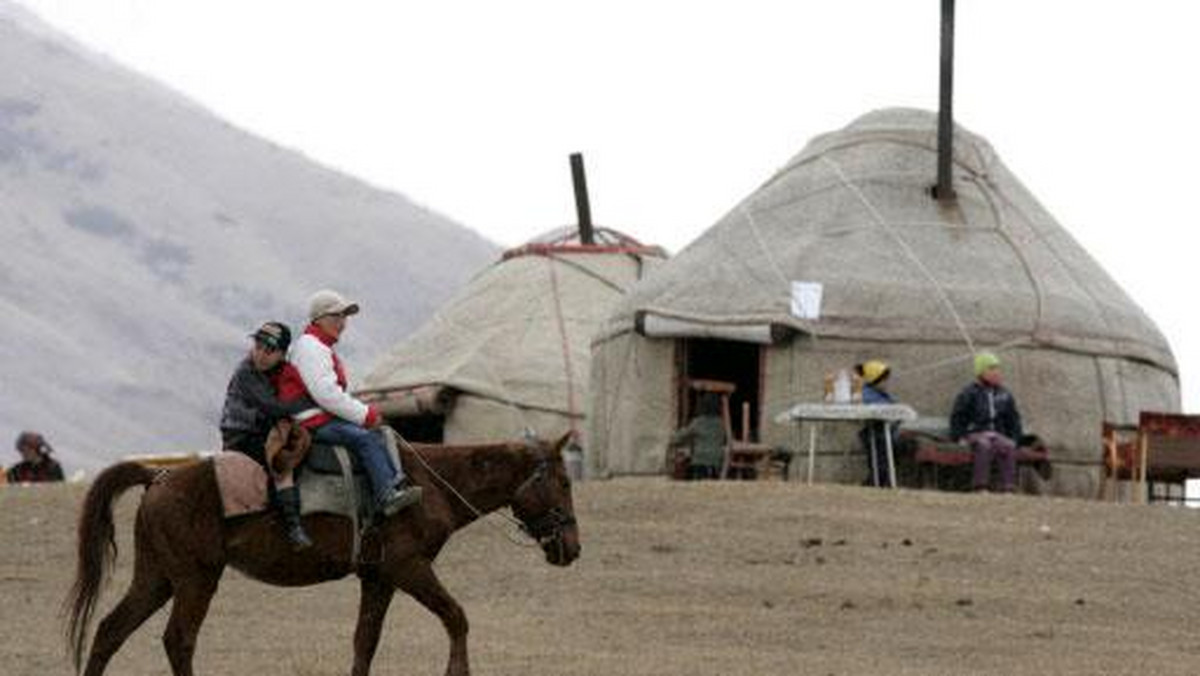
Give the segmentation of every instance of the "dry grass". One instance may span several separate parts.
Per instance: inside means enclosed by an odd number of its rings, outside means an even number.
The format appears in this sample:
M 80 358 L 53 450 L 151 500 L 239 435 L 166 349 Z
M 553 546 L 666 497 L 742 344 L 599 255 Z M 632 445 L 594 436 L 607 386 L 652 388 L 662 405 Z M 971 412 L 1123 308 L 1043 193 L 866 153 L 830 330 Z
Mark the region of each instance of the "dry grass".
M 472 622 L 471 646 L 474 674 L 716 676 L 775 674 L 899 675 L 1196 674 L 1200 667 L 1200 511 L 1058 499 L 947 494 L 774 483 L 679 484 L 647 479 L 581 484 L 576 497 L 584 544 L 583 557 L 569 569 L 546 566 L 537 550 L 514 547 L 487 523 L 474 525 L 453 539 L 438 567 L 446 584 L 463 604 Z M 301 590 L 265 587 L 229 572 L 201 635 L 196 664 L 198 673 L 310 676 L 344 675 L 350 660 L 357 587 L 352 579 Z M 3 674 L 70 674 L 59 633 L 59 604 L 73 572 L 74 518 L 84 489 L 74 486 L 0 489 L 0 583 Z M 377 674 L 441 674 L 447 645 L 439 622 L 405 596 L 397 599 L 375 665 Z M 159 640 L 167 613 L 161 612 L 134 635 L 108 670 L 119 676 L 160 675 L 168 671 Z M 124 499 L 118 511 L 120 548 L 117 577 L 101 601 L 104 613 L 128 581 L 134 497 Z

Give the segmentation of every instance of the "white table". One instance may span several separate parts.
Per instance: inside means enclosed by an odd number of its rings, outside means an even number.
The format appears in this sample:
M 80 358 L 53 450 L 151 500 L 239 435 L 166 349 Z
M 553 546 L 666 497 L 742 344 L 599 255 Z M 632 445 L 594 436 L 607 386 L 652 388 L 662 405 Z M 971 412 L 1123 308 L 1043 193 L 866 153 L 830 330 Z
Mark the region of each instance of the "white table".
M 832 421 L 847 422 L 851 421 L 864 422 L 870 421 L 897 422 L 913 421 L 917 419 L 917 412 L 911 407 L 904 404 L 821 403 L 800 403 L 775 416 L 774 421 L 778 423 L 802 423 L 806 421 L 812 423 L 810 430 L 807 472 L 807 483 L 812 484 L 815 462 L 817 433 L 820 422 Z M 889 481 L 892 488 L 896 488 L 896 478 L 894 452 L 890 434 L 884 435 L 889 474 Z

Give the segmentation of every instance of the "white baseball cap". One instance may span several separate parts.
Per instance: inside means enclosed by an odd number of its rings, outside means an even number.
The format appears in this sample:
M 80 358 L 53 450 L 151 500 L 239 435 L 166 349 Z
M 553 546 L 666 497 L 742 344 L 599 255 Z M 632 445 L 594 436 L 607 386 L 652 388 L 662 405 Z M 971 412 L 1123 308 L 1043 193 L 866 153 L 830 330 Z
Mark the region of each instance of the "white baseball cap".
M 313 294 L 309 301 L 309 320 L 314 321 L 323 316 L 338 314 L 345 316 L 353 315 L 359 312 L 359 305 L 346 299 L 335 291 L 324 289 Z

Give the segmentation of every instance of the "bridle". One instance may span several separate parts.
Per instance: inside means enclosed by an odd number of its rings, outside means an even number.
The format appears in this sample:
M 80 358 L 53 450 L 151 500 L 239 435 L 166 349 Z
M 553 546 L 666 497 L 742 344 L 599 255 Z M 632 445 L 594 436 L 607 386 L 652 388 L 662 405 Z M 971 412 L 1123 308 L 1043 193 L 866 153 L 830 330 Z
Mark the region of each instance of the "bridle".
M 563 555 L 564 539 L 564 532 L 567 528 L 576 524 L 575 518 L 560 507 L 553 507 L 535 518 L 521 518 L 521 530 L 534 539 L 543 547 L 553 542 L 559 549 L 559 554 Z M 523 492 L 539 488 L 545 490 L 550 466 L 549 461 L 543 458 L 538 461 L 533 472 L 516 490 L 513 495 L 514 503 Z
M 529 519 L 519 519 L 503 514 L 501 516 L 518 527 L 518 529 L 536 541 L 543 548 L 552 543 L 556 546 L 560 557 L 565 557 L 564 529 L 576 524 L 575 518 L 558 507 L 554 507 L 538 517 Z M 400 443 L 406 447 L 430 473 L 478 518 L 482 519 L 487 515 L 474 505 L 432 467 L 420 452 L 405 440 L 397 435 Z M 536 463 L 533 473 L 520 484 L 513 494 L 514 503 L 521 494 L 538 486 L 544 490 L 550 467 L 550 460 L 541 457 Z M 522 544 L 513 540 L 506 533 L 506 538 L 515 544 Z

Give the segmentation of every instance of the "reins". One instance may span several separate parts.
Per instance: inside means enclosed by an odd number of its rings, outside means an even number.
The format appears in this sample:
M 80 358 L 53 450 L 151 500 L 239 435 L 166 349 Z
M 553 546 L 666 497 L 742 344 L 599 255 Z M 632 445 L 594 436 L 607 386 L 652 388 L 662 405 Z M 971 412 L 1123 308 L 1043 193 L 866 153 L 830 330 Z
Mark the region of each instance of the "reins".
M 494 522 L 487 519 L 488 515 L 477 508 L 446 479 L 431 466 L 421 453 L 401 436 L 397 434 L 396 437 L 403 446 L 413 453 L 424 468 L 455 497 L 472 512 L 476 518 L 488 524 L 502 534 L 506 540 L 517 546 L 524 547 L 541 547 L 539 542 L 530 542 L 523 539 L 514 539 L 510 532 Z M 532 535 L 521 521 L 505 513 L 497 512 L 503 519 L 514 525 L 522 532 Z

